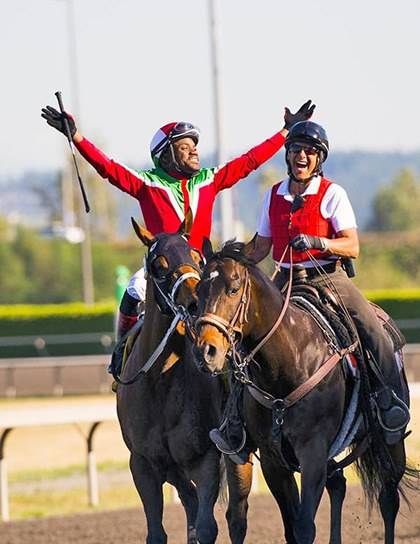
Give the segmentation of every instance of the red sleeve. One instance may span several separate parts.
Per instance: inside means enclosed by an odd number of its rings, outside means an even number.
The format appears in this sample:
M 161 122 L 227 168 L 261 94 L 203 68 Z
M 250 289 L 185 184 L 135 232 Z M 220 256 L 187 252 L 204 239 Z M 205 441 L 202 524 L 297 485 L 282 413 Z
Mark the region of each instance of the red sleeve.
M 135 197 L 137 197 L 143 182 L 139 174 L 123 165 L 113 160 L 108 157 L 88 140 L 85 138 L 79 143 L 75 144 L 78 150 L 81 154 L 98 173 L 102 177 L 109 180 L 113 185 Z
M 227 163 L 216 172 L 214 181 L 217 192 L 230 187 L 250 174 L 250 173 L 272 157 L 283 145 L 285 141 L 285 137 L 279 132 L 272 137 L 259 144 L 243 155 Z

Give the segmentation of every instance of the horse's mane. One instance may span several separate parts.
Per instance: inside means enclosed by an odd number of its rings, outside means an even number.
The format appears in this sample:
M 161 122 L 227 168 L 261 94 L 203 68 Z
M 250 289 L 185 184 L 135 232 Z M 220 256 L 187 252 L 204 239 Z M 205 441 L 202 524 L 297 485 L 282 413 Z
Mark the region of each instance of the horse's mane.
M 219 251 L 213 253 L 209 260 L 210 261 L 219 261 L 225 258 L 230 258 L 238 262 L 251 270 L 253 275 L 257 277 L 261 281 L 277 296 L 281 297 L 280 291 L 275 286 L 271 280 L 264 271 L 259 268 L 255 261 L 246 256 L 243 252 L 246 244 L 233 239 L 226 242 Z

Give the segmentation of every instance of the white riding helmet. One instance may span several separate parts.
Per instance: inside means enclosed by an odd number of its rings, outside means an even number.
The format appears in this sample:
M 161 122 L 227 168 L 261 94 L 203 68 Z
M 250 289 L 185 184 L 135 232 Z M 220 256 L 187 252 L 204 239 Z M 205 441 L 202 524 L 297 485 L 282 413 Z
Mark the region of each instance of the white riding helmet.
M 192 138 L 196 145 L 198 144 L 200 133 L 199 129 L 190 123 L 180 121 L 182 122 L 171 122 L 158 129 L 151 141 L 150 150 L 152 159 L 157 167 L 159 164 L 159 160 L 164 150 L 175 141 L 181 138 L 189 137 Z

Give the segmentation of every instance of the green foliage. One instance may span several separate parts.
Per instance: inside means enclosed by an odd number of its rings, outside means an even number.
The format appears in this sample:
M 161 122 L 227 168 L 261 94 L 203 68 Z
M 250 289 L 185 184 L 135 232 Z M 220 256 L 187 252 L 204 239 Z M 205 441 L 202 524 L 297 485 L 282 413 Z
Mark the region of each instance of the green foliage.
M 402 169 L 391 184 L 380 189 L 377 193 L 373 201 L 373 217 L 371 225 L 371 230 L 386 231 L 402 231 L 415 230 L 419 228 L 420 206 L 420 181 L 415 176 L 413 172 L 407 169 Z
M 273 166 L 268 166 L 263 169 L 258 176 L 258 181 L 259 189 L 261 196 L 263 195 L 277 183 L 285 177 L 285 174 L 277 168 Z
M 380 306 L 395 319 L 401 319 L 420 318 L 420 289 L 395 290 L 389 289 L 391 290 L 377 290 L 365 291 L 364 293 L 367 298 Z
M 109 314 L 114 311 L 116 305 L 112 302 L 104 302 L 89 306 L 79 302 L 80 303 L 39 305 L 8 305 L 0 306 L 0 319 L 17 320 L 48 319 L 61 319 L 63 318 L 76 319 L 88 317 L 96 317 Z
M 361 236 L 361 255 L 355 262 L 357 273 L 355 280 L 356 285 L 362 289 L 387 289 L 416 288 L 420 283 L 420 252 L 419 235 L 410 237 L 389 233 L 380 235 Z
M 74 303 L 58 305 L 30 305 L 0 306 L 0 337 L 29 336 L 44 338 L 49 335 L 61 335 L 95 333 L 112 333 L 114 326 L 114 321 L 116 306 L 115 301 L 110 301 L 91 306 L 87 306 L 82 303 Z M 110 353 L 112 346 L 110 341 L 103 346 L 100 341 L 101 334 L 95 339 L 74 342 L 70 337 L 67 343 L 54 344 L 47 340 L 46 344 L 36 348 L 32 341 L 17 345 L 9 346 L 0 346 L 0 357 L 29 357 L 40 356 L 79 355 L 101 353 Z
M 47 239 L 22 226 L 12 229 L 3 222 L 0 226 L 0 257 L 2 264 L 0 268 L 0 304 L 32 303 L 37 304 L 70 302 L 82 299 L 81 274 L 81 247 L 60 239 Z M 92 249 L 95 300 L 109 299 L 114 296 L 117 266 L 124 265 L 133 273 L 141 266 L 144 249 L 140 243 L 120 245 L 103 242 L 93 242 Z

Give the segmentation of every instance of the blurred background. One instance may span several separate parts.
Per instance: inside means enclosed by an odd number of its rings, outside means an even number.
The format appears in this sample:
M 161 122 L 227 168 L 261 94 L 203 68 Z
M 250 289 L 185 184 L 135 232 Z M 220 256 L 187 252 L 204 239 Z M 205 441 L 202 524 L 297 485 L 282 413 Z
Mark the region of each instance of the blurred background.
M 112 348 L 115 309 L 131 274 L 141 266 L 143 249 L 131 231 L 130 215 L 142 221 L 137 201 L 109 185 L 78 157 L 79 165 L 93 211 L 85 215 L 66 140 L 40 117 L 40 109 L 48 104 L 56 107 L 55 91 L 61 90 L 66 110 L 74 114 L 79 130 L 110 156 L 133 168 L 150 168 L 149 143 L 157 128 L 173 120 L 188 120 L 201 128 L 200 150 L 202 166 L 212 166 L 235 157 L 281 129 L 285 105 L 294 111 L 309 98 L 317 105 L 313 119 L 327 129 L 331 151 L 324 174 L 346 188 L 355 210 L 361 235 L 361 256 L 356 263 L 356 283 L 373 300 L 383 306 L 397 321 L 409 341 L 410 377 L 417 381 L 420 334 L 420 148 L 419 114 L 420 78 L 418 67 L 420 5 L 417 0 L 377 0 L 343 3 L 332 0 L 302 0 L 298 3 L 275 0 L 157 0 L 2 0 L 0 7 L 0 42 L 2 77 L 0 112 L 0 393 L 7 402 L 24 397 L 109 393 L 110 380 L 104 369 Z M 227 198 L 229 223 L 217 208 L 212 232 L 216 244 L 232 235 L 246 241 L 255 233 L 263 193 L 286 174 L 283 151 L 237 186 Z

